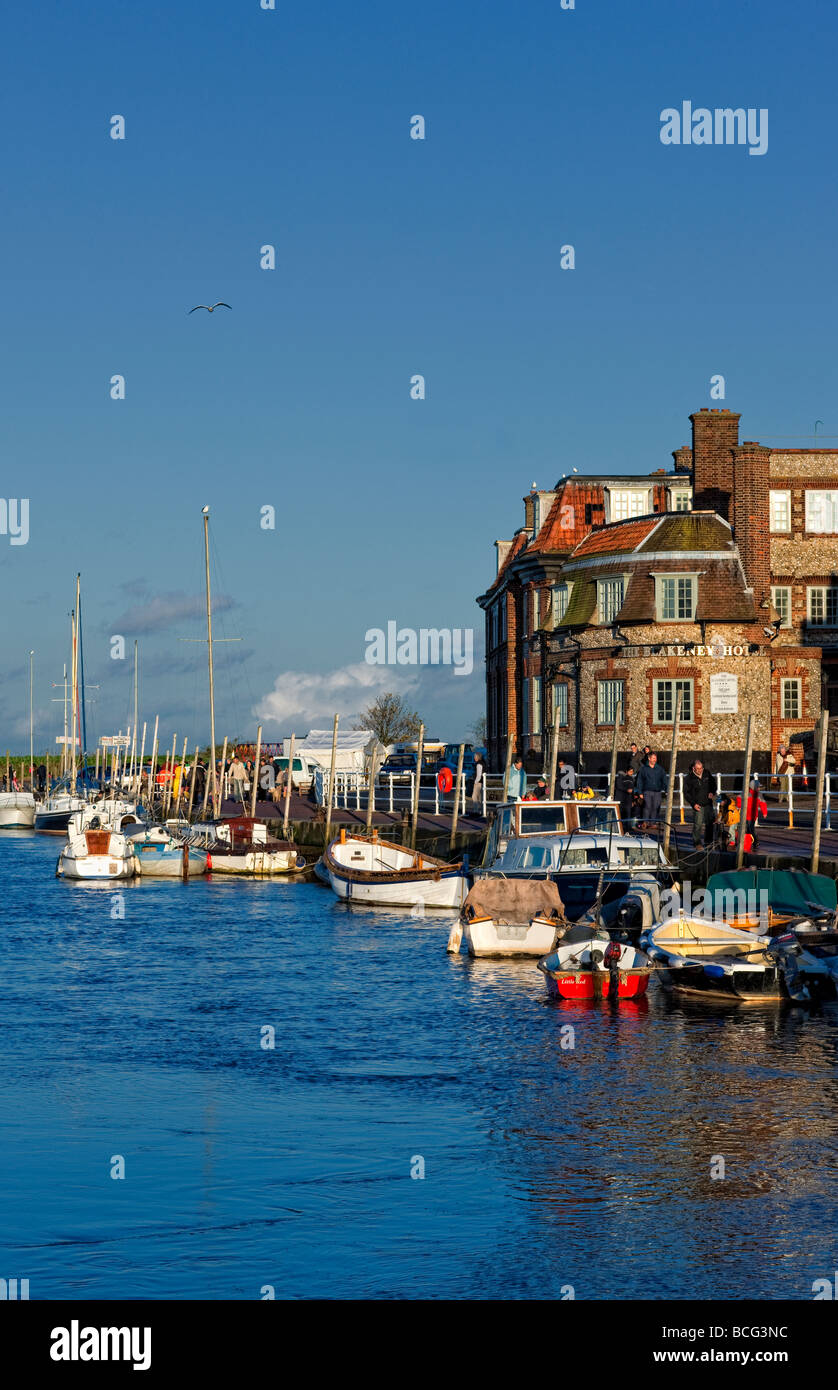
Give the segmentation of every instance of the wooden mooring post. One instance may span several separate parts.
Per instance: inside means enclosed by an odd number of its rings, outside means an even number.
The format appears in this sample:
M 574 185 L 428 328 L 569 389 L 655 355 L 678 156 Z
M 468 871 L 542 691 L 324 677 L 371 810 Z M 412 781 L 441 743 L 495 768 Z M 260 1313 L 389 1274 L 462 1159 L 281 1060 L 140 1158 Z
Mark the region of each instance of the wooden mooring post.
M 460 743 L 454 792 L 454 802 L 449 843 L 449 852 L 453 850 L 456 834 L 459 812 L 462 781 L 462 774 L 465 744 Z
M 334 787 L 339 717 L 336 713 L 334 718 L 328 789 L 326 817 L 324 835 L 324 848 L 328 847 L 331 827 L 332 811 L 334 800 Z
M 826 767 L 828 724 L 828 710 L 823 710 L 821 715 L 818 744 L 817 781 L 811 864 L 809 869 L 813 875 L 818 873 L 820 850 L 823 807 L 826 778 Z
M 609 798 L 613 800 L 615 793 L 619 734 L 622 721 L 622 701 L 620 700 L 617 705 L 615 720 L 609 781 Z
M 671 818 L 675 784 L 681 707 L 683 691 L 676 687 L 677 691 L 674 713 L 670 768 L 667 789 L 667 794 L 663 835 L 663 851 L 664 857 L 668 857 L 671 829 Z
M 295 740 L 295 735 L 292 733 L 290 741 L 290 747 L 288 759 L 286 787 L 285 790 L 285 802 L 283 820 L 283 837 L 287 838 L 289 819 L 291 790 L 293 778 L 293 759 Z
M 411 834 L 411 848 L 415 850 L 419 809 L 420 786 L 424 745 L 424 724 L 420 724 L 419 734 L 417 744 L 417 762 L 414 777 Z

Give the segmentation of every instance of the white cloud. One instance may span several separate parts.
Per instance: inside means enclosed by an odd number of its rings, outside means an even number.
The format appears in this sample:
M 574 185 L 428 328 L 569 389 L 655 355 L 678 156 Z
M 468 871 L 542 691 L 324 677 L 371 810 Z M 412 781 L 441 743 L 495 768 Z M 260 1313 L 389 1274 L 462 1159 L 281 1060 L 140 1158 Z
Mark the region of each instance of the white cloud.
M 389 691 L 404 694 L 416 685 L 416 674 L 409 675 L 403 670 L 360 662 L 325 673 L 286 672 L 277 677 L 273 690 L 256 705 L 254 713 L 260 720 L 279 724 L 286 731 L 295 720 L 299 729 L 322 726 L 322 721 L 335 715 L 357 715 L 382 692 Z
M 180 592 L 169 592 L 154 596 L 146 602 L 139 603 L 106 625 L 109 631 L 144 634 L 165 629 L 189 619 L 205 616 L 205 598 Z M 238 606 L 234 600 L 224 595 L 218 595 L 213 597 L 213 612 L 217 614 Z

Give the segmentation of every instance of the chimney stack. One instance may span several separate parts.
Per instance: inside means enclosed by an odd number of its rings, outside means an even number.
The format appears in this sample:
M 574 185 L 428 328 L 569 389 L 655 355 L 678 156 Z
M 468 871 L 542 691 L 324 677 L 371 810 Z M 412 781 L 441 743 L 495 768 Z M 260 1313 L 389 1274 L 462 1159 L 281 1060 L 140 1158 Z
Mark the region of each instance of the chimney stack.
M 732 499 L 734 488 L 734 453 L 739 443 L 738 437 L 740 414 L 723 409 L 704 409 L 690 416 L 693 429 L 693 510 L 714 510 L 732 523 Z
M 676 473 L 688 474 L 692 472 L 693 464 L 693 460 L 692 449 L 687 446 L 683 446 L 672 453 Z
M 735 450 L 732 524 L 737 545 L 749 587 L 753 588 L 757 608 L 770 594 L 771 569 L 770 556 L 770 449 L 755 442 L 745 442 Z

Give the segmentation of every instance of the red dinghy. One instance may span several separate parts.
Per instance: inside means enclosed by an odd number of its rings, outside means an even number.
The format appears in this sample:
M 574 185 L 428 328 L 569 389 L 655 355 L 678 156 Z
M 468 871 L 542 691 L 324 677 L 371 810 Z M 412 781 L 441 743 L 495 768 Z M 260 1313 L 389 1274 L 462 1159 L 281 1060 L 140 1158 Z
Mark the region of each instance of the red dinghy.
M 654 968 L 645 953 L 628 944 L 612 940 L 605 931 L 583 923 L 566 930 L 553 953 L 538 961 L 538 967 L 545 976 L 548 992 L 554 997 L 577 1002 L 609 999 L 613 1001 L 636 1000 L 645 994 Z

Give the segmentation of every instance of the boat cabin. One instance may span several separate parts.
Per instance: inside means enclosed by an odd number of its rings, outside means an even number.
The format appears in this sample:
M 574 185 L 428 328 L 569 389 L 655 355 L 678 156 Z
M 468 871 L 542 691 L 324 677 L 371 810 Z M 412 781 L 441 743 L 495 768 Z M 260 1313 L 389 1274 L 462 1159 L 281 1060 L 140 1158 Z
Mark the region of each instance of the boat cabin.
M 615 835 L 624 834 L 618 801 L 581 798 L 565 800 L 518 801 L 502 803 L 498 808 L 488 834 L 484 865 L 490 865 L 505 851 L 510 841 L 535 836 L 567 836 L 581 831 Z

